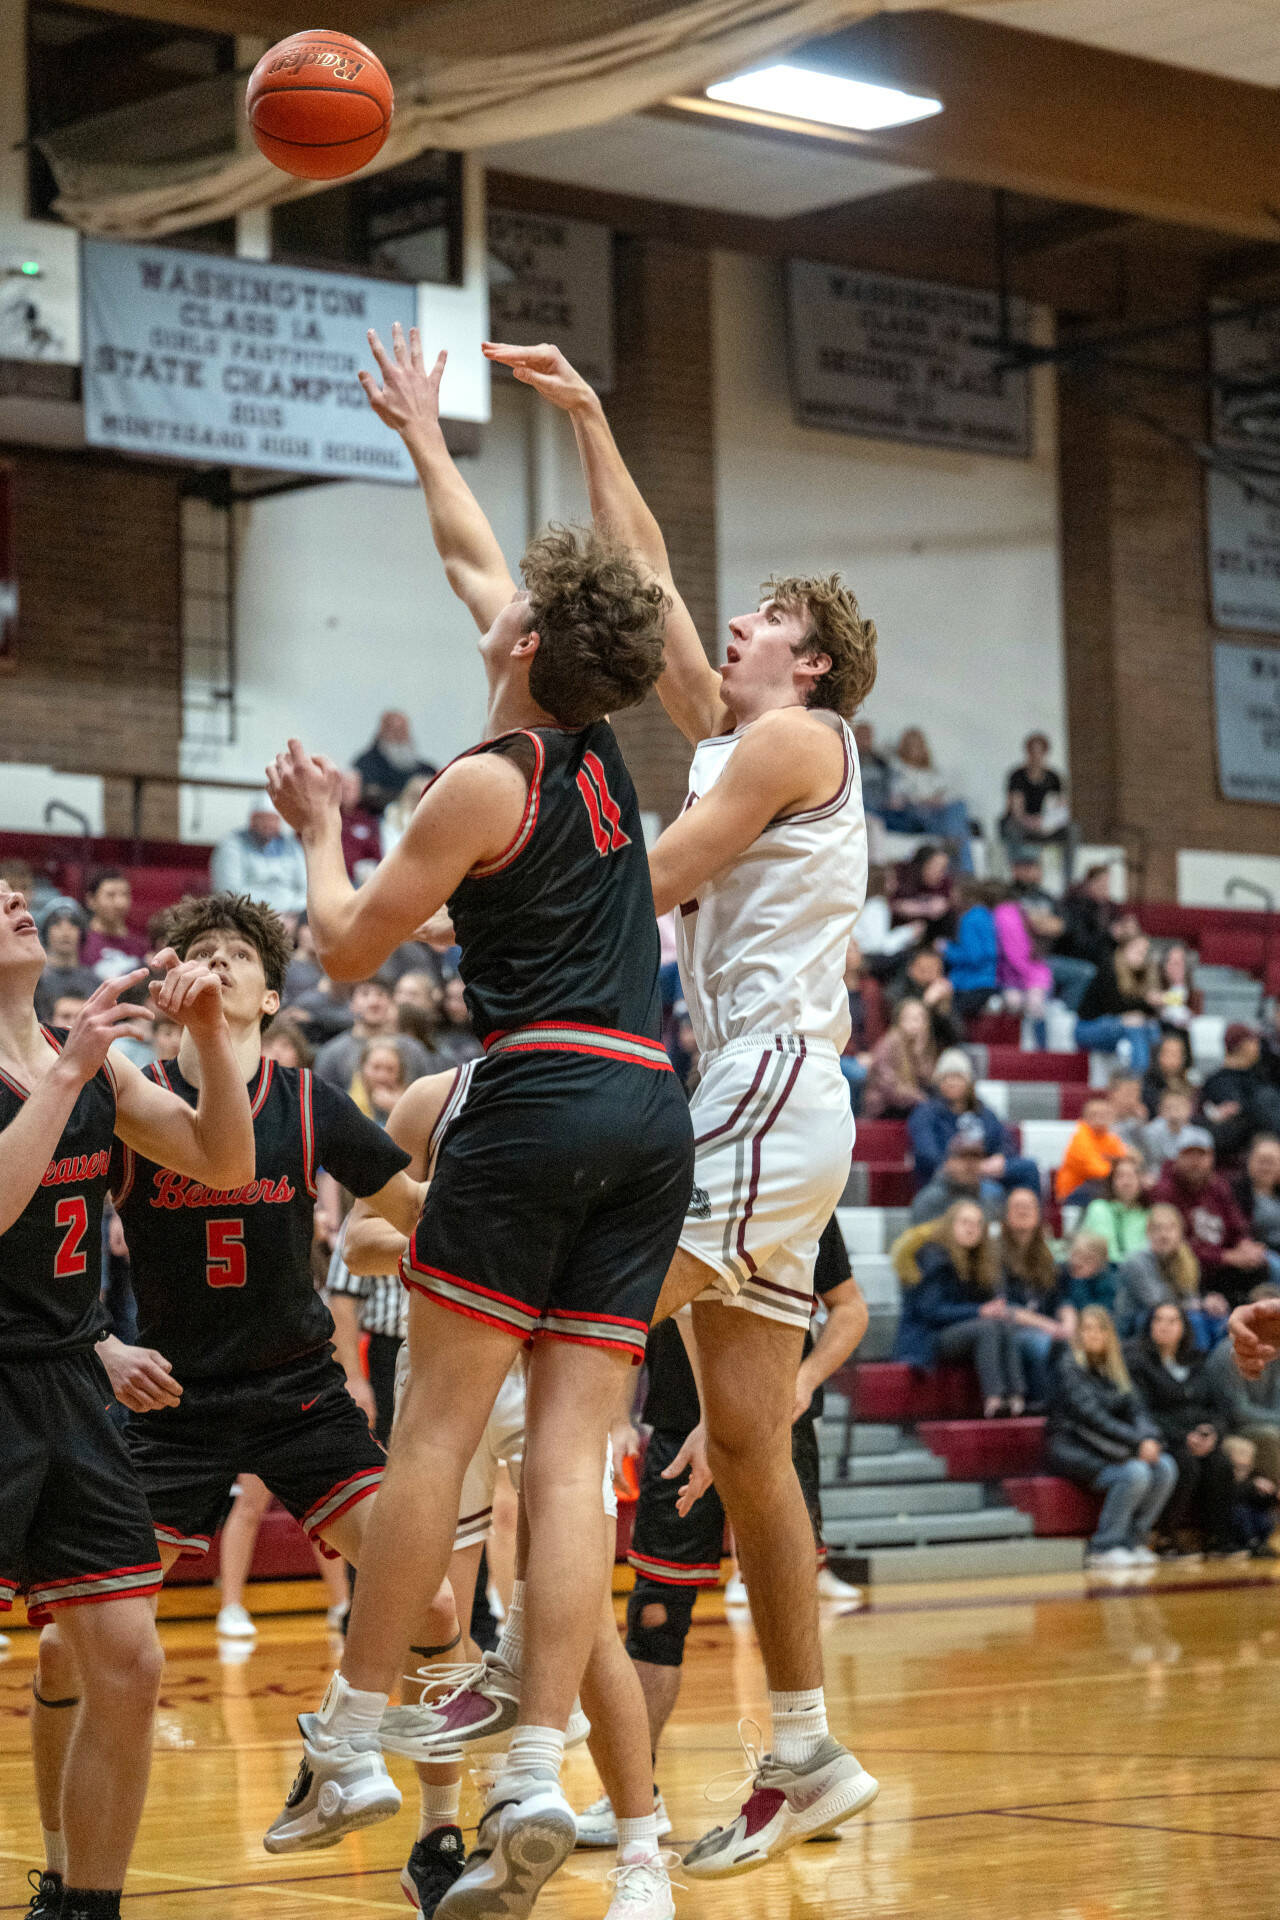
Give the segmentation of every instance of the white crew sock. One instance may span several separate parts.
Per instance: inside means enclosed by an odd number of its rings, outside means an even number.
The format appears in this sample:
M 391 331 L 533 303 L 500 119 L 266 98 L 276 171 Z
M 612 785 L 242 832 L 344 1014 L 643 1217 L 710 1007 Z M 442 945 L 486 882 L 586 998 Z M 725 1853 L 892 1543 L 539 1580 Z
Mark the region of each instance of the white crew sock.
M 516 1728 L 513 1735 L 502 1780 L 508 1780 L 511 1775 L 550 1770 L 558 1779 L 563 1758 L 565 1745 L 565 1732 L 555 1728 L 521 1725 Z
M 56 1874 L 65 1882 L 66 1876 L 66 1848 L 65 1835 L 62 1829 L 54 1831 L 42 1828 L 42 1835 L 47 1871 Z
M 417 1838 L 422 1839 L 438 1828 L 459 1825 L 461 1780 L 445 1784 L 420 1781 L 420 1820 Z
M 376 1733 L 388 1703 L 388 1695 L 384 1692 L 353 1690 L 340 1672 L 335 1672 L 316 1718 L 321 1730 L 334 1737 Z
M 772 1759 L 781 1765 L 801 1766 L 814 1755 L 828 1734 L 824 1689 L 817 1688 L 801 1692 L 769 1692 L 773 1728 Z
M 658 1823 L 656 1813 L 652 1812 L 645 1817 L 634 1819 L 617 1818 L 616 1822 L 618 1841 L 618 1860 L 620 1865 L 631 1864 L 639 1860 L 653 1858 L 659 1852 Z
M 520 1675 L 523 1652 L 523 1640 L 522 1636 L 525 1584 L 524 1580 L 516 1579 L 513 1583 L 512 1595 L 497 1649 L 497 1656 L 515 1675 Z

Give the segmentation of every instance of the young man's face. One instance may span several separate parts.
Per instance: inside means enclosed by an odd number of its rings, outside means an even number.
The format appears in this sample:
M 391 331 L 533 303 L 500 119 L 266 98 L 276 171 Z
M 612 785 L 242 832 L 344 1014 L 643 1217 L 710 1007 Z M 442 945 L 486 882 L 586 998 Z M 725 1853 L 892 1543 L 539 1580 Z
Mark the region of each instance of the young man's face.
M 92 907 L 95 915 L 107 928 L 118 929 L 123 927 L 131 906 L 131 885 L 125 878 L 101 881 L 92 898 Z
M 20 977 L 23 972 L 31 973 L 35 979 L 43 969 L 46 956 L 34 918 L 27 909 L 25 896 L 4 881 L 0 881 L 0 977 Z
M 244 935 L 232 929 L 211 929 L 193 939 L 182 958 L 207 964 L 218 974 L 222 989 L 223 1008 L 229 1027 L 236 1032 L 256 1030 L 264 1016 L 273 1015 L 279 1008 L 279 994 L 267 988 L 262 960 L 256 946 Z
M 1198 1147 L 1184 1148 L 1176 1157 L 1176 1166 L 1179 1177 L 1183 1184 L 1194 1191 L 1198 1191 L 1207 1185 L 1213 1173 L 1213 1155 L 1209 1150 Z
M 491 693 L 517 672 L 527 680 L 528 669 L 539 645 L 539 636 L 529 629 L 529 593 L 522 587 L 499 612 L 489 629 L 480 639 L 479 648 Z
M 351 1007 L 355 1022 L 371 1032 L 382 1031 L 394 1023 L 394 1005 L 390 995 L 382 985 L 374 982 L 364 982 L 356 986 L 351 995 Z
M 737 616 L 729 622 L 730 639 L 721 671 L 722 696 L 731 713 L 754 715 L 774 707 L 793 704 L 805 704 L 812 685 L 831 664 L 829 656 L 818 652 L 796 654 L 811 630 L 807 608 L 782 608 L 768 599 L 753 613 Z
M 81 935 L 79 923 L 68 917 L 54 917 L 45 926 L 45 945 L 50 965 L 68 967 L 76 965 L 80 957 Z

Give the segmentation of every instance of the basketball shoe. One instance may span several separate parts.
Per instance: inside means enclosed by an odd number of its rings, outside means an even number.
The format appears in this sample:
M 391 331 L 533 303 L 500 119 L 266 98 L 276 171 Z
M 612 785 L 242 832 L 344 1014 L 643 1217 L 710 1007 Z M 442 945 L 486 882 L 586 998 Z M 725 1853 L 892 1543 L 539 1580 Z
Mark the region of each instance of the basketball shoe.
M 477 1842 L 460 1877 L 444 1894 L 436 1909 L 436 1920 L 489 1920 L 500 1914 L 503 1920 L 526 1920 L 543 1886 L 572 1852 L 576 1836 L 576 1819 L 556 1777 L 548 1771 L 535 1771 L 501 1780 L 494 1788 L 478 1827 Z
M 441 1899 L 462 1874 L 465 1864 L 465 1849 L 460 1828 L 451 1825 L 437 1828 L 416 1842 L 400 1877 L 402 1889 L 412 1905 L 428 1916 L 434 1915 Z
M 695 1877 L 725 1877 L 749 1871 L 803 1841 L 831 1833 L 874 1801 L 880 1785 L 845 1748 L 828 1735 L 811 1759 L 799 1766 L 783 1765 L 742 1741 L 750 1769 L 750 1793 L 732 1824 L 713 1828 L 684 1855 L 683 1868 Z
M 577 1845 L 578 1849 L 615 1848 L 618 1843 L 616 1819 L 610 1799 L 607 1795 L 594 1802 L 578 1816 L 578 1832 Z M 672 1825 L 663 1798 L 655 1785 L 654 1792 L 654 1813 L 658 1821 L 657 1836 L 661 1841 L 672 1833 Z
M 468 1745 L 500 1739 L 518 1723 L 521 1678 L 494 1653 L 485 1653 L 480 1662 L 450 1669 L 423 1670 L 420 1676 L 425 1682 L 419 1703 L 387 1708 L 381 1720 L 378 1738 L 383 1749 L 416 1760 L 428 1760 Z M 591 1727 L 576 1701 L 566 1733 L 566 1747 L 577 1745 L 586 1739 Z M 433 1700 L 428 1697 L 435 1687 L 448 1684 L 449 1690 Z
M 385 1767 L 377 1736 L 368 1734 L 334 1736 L 321 1729 L 316 1715 L 306 1714 L 297 1717 L 305 1751 L 284 1809 L 264 1835 L 263 1846 L 271 1855 L 335 1845 L 344 1835 L 390 1817 L 401 1809 L 401 1796 Z
M 616 1889 L 604 1920 L 675 1920 L 675 1905 L 668 1867 L 680 1857 L 673 1853 L 660 1852 L 642 1858 L 621 1862 L 608 1874 Z
M 63 1882 L 60 1876 L 46 1869 L 42 1871 L 33 1869 L 28 1873 L 28 1884 L 33 1890 L 32 1899 L 23 1920 L 57 1920 L 62 1911 Z

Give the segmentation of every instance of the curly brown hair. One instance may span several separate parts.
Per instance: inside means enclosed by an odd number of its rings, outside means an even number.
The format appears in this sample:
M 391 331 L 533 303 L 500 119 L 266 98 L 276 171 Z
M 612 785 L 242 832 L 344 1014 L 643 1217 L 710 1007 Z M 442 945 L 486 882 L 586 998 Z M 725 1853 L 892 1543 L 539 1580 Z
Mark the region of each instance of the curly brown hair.
M 162 916 L 161 938 L 184 959 L 195 941 L 210 931 L 237 933 L 255 949 L 261 960 L 267 989 L 281 994 L 295 943 L 278 914 L 265 904 L 226 891 L 205 896 L 186 896 Z M 264 1016 L 262 1024 L 265 1029 L 272 1016 Z
M 540 645 L 530 667 L 529 690 L 535 702 L 565 727 L 583 728 L 615 712 L 639 703 L 657 680 L 663 668 L 663 641 L 670 600 L 658 582 L 647 575 L 630 551 L 598 529 L 552 525 L 528 546 L 520 566 L 529 597 L 528 630 L 538 632 Z
M 814 684 L 806 703 L 811 708 L 826 708 L 850 719 L 871 693 L 877 676 L 877 630 L 874 622 L 864 617 L 851 590 L 834 573 L 826 576 L 773 576 L 760 589 L 761 602 L 771 600 L 780 608 L 791 611 L 803 609 L 809 618 L 810 630 L 794 650 L 797 658 L 815 650 L 829 655 L 832 665 Z

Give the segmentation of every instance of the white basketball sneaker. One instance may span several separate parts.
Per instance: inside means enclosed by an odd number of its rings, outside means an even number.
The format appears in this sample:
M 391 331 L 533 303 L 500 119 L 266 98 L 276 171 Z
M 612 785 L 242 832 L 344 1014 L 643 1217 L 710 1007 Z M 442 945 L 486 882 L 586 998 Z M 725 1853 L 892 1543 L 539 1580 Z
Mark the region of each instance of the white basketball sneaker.
M 251 1639 L 257 1636 L 258 1629 L 251 1616 L 241 1603 L 222 1606 L 216 1617 L 216 1632 L 219 1638 L 234 1639 Z
M 543 1886 L 571 1854 L 576 1836 L 576 1817 L 557 1780 L 552 1774 L 530 1773 L 498 1782 L 478 1826 L 477 1841 L 463 1872 L 436 1906 L 436 1920 L 526 1920 Z
M 614 1848 L 618 1845 L 616 1818 L 609 1798 L 606 1794 L 578 1815 L 578 1830 L 577 1847 L 581 1849 Z M 658 1839 L 668 1838 L 672 1831 L 672 1825 L 662 1796 L 655 1786 L 654 1793 L 654 1812 L 658 1822 Z
M 424 1762 L 470 1745 L 497 1741 L 514 1729 L 520 1713 L 520 1677 L 494 1653 L 486 1653 L 480 1662 L 445 1669 L 424 1669 L 418 1677 L 424 1683 L 419 1703 L 386 1708 L 378 1729 L 382 1749 Z M 585 1741 L 591 1727 L 576 1700 L 566 1733 L 566 1748 Z M 432 1692 L 446 1687 L 435 1699 Z
M 610 1872 L 609 1879 L 615 1883 L 615 1892 L 604 1920 L 675 1920 L 675 1906 L 672 1883 L 669 1876 L 669 1865 L 678 1862 L 679 1855 L 660 1852 L 641 1859 L 621 1863 Z
M 716 1827 L 702 1837 L 684 1857 L 684 1869 L 696 1877 L 725 1877 L 747 1872 L 801 1842 L 831 1833 L 875 1800 L 880 1785 L 845 1748 L 828 1735 L 812 1758 L 801 1766 L 781 1765 L 768 1754 L 761 1756 L 744 1742 L 753 1770 L 750 1794 L 729 1826 Z
M 401 1796 L 386 1768 L 376 1734 L 333 1736 L 320 1728 L 316 1714 L 299 1715 L 298 1725 L 303 1737 L 304 1754 L 284 1809 L 264 1835 L 263 1846 L 268 1853 L 279 1854 L 334 1845 L 345 1835 L 390 1817 L 400 1810 Z

